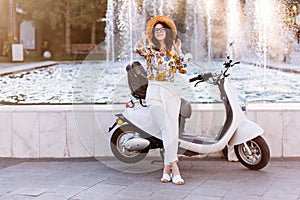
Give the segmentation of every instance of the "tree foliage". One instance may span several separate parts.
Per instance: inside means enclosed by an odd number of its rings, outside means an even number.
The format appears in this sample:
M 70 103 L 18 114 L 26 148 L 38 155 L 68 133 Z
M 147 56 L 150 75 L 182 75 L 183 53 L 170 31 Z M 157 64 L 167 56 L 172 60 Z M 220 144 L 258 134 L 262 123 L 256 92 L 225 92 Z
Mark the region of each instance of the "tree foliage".
M 26 12 L 24 17 L 31 20 L 38 24 L 40 23 L 47 24 L 52 31 L 64 33 L 65 47 L 65 53 L 70 55 L 71 35 L 71 27 L 79 27 L 84 29 L 91 26 L 91 43 L 95 43 L 96 31 L 96 23 L 98 19 L 105 16 L 106 8 L 106 0 L 61 0 L 57 1 L 49 0 L 16 0 L 19 7 Z
M 91 29 L 91 43 L 96 43 L 96 23 L 102 20 L 100 18 L 104 18 L 106 13 L 107 0 L 89 0 L 87 4 L 87 0 L 79 0 L 81 5 L 78 14 L 79 12 L 80 19 L 77 20 L 77 23 L 74 23 L 74 26 L 79 26 L 82 28 L 90 27 Z

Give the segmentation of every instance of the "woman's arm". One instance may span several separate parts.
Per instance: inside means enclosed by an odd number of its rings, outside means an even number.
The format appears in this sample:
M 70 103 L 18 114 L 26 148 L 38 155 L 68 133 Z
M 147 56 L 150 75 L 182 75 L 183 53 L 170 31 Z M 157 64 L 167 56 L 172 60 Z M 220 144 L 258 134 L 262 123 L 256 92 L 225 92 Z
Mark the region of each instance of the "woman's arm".
M 149 49 L 149 42 L 147 38 L 148 38 L 147 34 L 144 32 L 143 31 L 142 37 L 139 39 L 134 48 L 134 51 L 140 55 L 144 57 L 146 57 L 148 55 Z
M 175 41 L 174 39 L 173 44 L 176 51 L 179 56 L 183 56 L 182 50 L 181 49 L 182 43 L 180 39 L 178 39 Z
M 182 53 L 181 46 L 182 44 L 180 39 L 177 39 L 177 40 L 173 42 L 174 47 L 176 52 L 178 56 L 176 56 L 176 62 L 179 73 L 186 74 L 184 73 L 188 73 L 187 72 L 186 66 L 187 67 L 186 63 L 184 61 L 184 54 Z

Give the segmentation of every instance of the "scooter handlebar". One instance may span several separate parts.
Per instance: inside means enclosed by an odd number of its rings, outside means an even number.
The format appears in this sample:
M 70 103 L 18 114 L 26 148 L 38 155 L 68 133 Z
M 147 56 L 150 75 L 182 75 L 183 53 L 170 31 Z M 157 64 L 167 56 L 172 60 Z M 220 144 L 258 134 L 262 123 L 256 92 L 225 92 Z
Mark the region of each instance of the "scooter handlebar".
M 201 81 L 207 81 L 208 79 L 213 77 L 213 74 L 210 72 L 206 73 L 202 73 L 197 76 L 190 79 L 189 78 L 189 82 L 193 82 L 198 80 Z
M 194 78 L 189 79 L 189 82 L 193 82 L 199 80 L 201 80 L 201 74 L 200 74 L 196 77 L 192 77 Z

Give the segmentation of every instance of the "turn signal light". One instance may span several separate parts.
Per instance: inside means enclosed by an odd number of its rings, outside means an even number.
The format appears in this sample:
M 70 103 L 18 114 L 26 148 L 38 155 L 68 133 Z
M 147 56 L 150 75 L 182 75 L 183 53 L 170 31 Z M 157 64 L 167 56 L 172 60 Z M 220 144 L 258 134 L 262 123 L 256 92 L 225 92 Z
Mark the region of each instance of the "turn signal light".
M 122 119 L 118 119 L 117 122 L 118 126 L 119 125 L 123 124 L 123 120 Z

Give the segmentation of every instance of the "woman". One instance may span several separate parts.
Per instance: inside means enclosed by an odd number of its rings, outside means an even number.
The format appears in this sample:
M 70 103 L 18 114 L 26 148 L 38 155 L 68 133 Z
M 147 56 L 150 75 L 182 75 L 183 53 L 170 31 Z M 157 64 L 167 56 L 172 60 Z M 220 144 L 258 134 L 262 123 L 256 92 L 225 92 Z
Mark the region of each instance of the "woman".
M 183 61 L 183 55 L 181 49 L 181 41 L 178 39 L 176 40 L 177 29 L 173 21 L 168 16 L 158 16 L 151 19 L 147 24 L 146 31 L 136 46 L 135 51 L 146 59 L 146 69 L 149 82 L 146 97 L 152 118 L 159 126 L 162 134 L 158 137 L 162 138 L 165 151 L 164 158 L 164 167 L 161 182 L 167 183 L 171 181 L 176 184 L 180 185 L 184 184 L 184 180 L 182 178 L 177 164 L 178 160 L 177 154 L 178 148 L 178 118 L 180 107 L 180 98 L 176 93 L 174 86 L 175 76 L 176 71 L 185 74 L 186 72 L 186 65 Z

